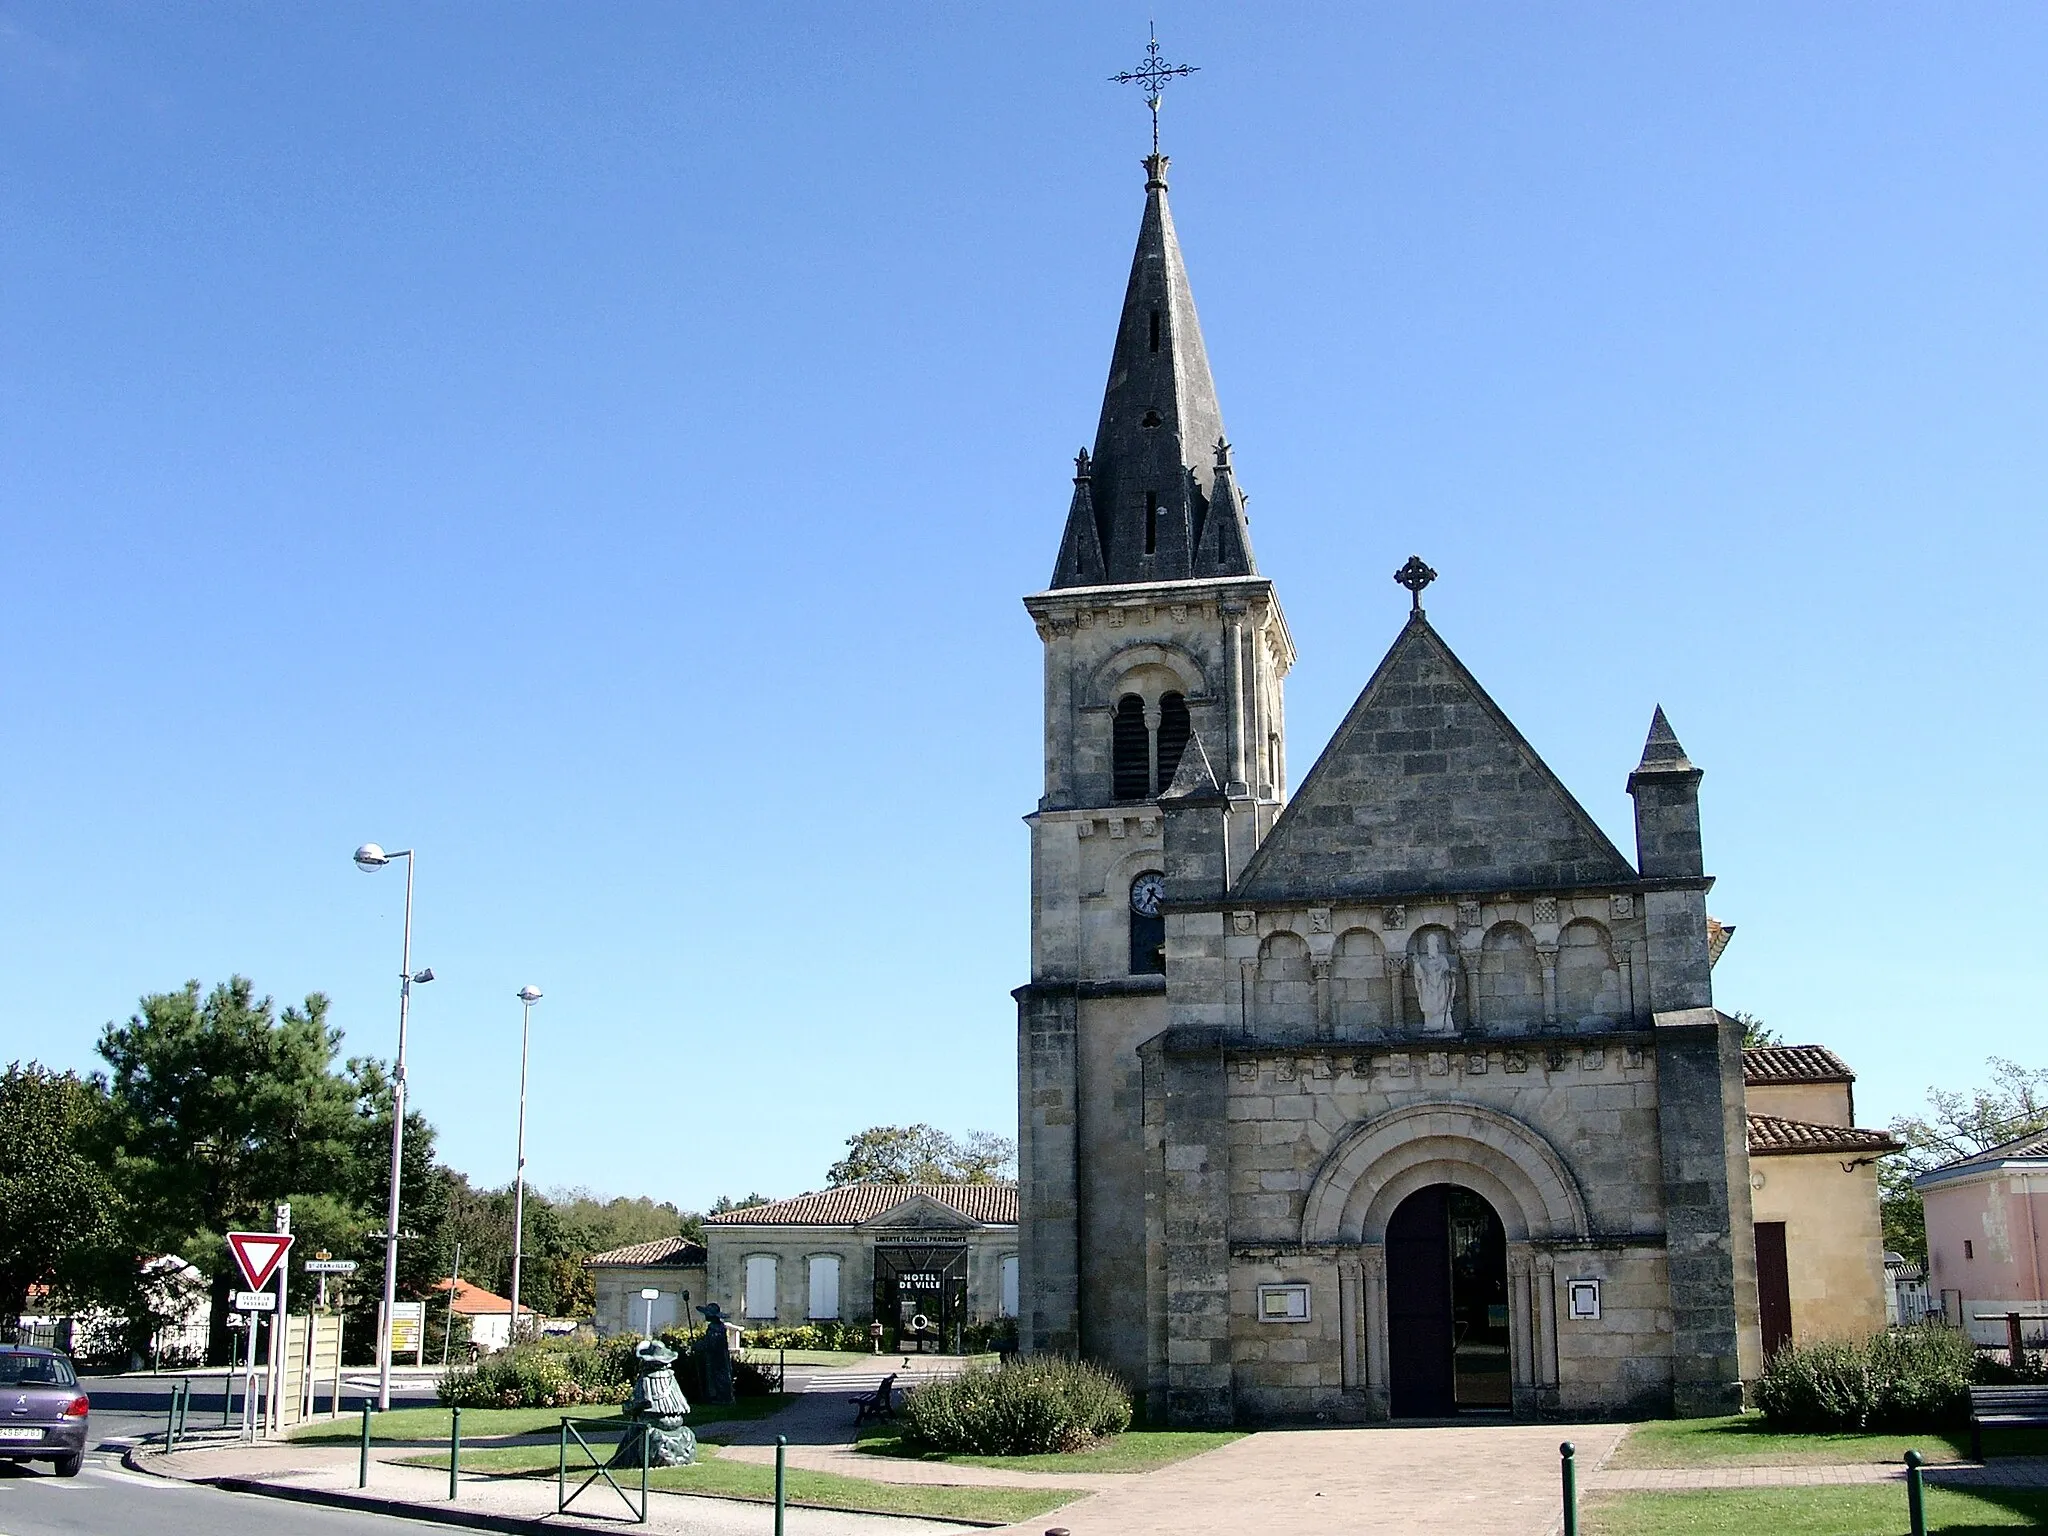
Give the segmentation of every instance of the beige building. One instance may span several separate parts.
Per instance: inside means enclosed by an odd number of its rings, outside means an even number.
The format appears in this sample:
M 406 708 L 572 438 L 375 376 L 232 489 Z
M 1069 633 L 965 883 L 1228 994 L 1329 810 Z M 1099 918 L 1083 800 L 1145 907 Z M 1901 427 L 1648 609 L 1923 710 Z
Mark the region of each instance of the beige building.
M 591 1273 L 596 1292 L 595 1323 L 600 1336 L 628 1332 L 642 1333 L 669 1328 L 695 1325 L 698 1320 L 690 1309 L 705 1302 L 710 1294 L 707 1282 L 707 1249 L 678 1236 L 625 1246 L 585 1259 L 584 1268 Z M 658 1293 L 650 1300 L 641 1294 L 648 1289 Z
M 1821 1338 L 1861 1339 L 1887 1326 L 1886 1277 L 1876 1171 L 1879 1158 L 1900 1146 L 1888 1133 L 1854 1127 L 1853 1074 L 1840 1057 L 1818 1044 L 1745 1049 L 1743 1056 L 1762 1348 L 1766 1357 L 1788 1342 L 1804 1345 Z
M 885 1350 L 948 1352 L 958 1347 L 966 1328 L 1016 1316 L 1018 1277 L 1017 1189 L 1013 1184 L 911 1185 L 861 1183 L 707 1217 L 703 1225 L 708 1249 L 707 1292 L 740 1327 L 818 1322 L 883 1322 Z

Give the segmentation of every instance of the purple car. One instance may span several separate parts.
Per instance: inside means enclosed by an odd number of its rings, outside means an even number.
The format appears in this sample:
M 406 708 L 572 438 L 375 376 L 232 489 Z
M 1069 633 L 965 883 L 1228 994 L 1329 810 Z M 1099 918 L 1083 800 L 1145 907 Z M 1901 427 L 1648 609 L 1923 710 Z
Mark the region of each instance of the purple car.
M 80 1387 L 70 1358 L 52 1351 L 32 1348 L 0 1347 L 0 1460 L 51 1460 L 58 1477 L 74 1477 L 81 1471 L 89 1421 L 89 1399 Z

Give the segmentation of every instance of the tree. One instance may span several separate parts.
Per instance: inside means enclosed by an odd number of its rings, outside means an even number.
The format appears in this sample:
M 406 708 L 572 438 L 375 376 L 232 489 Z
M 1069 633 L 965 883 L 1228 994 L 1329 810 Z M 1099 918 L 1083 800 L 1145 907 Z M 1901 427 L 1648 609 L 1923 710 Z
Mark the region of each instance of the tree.
M 1743 1026 L 1743 1047 L 1748 1049 L 1783 1045 L 1782 1037 L 1767 1026 L 1761 1018 L 1745 1010 L 1739 1010 L 1730 1016 Z
M 106 1273 L 132 1269 L 120 1239 L 125 1206 L 113 1182 L 89 1154 L 107 1107 L 96 1086 L 71 1072 L 57 1073 L 34 1063 L 15 1062 L 0 1075 L 0 1269 L 0 1314 L 11 1316 L 22 1308 L 27 1288 L 34 1283 L 89 1290 Z
M 1014 1174 L 1015 1144 L 1012 1139 L 985 1132 L 971 1132 L 964 1141 L 925 1123 L 908 1126 L 876 1126 L 847 1138 L 847 1155 L 827 1169 L 828 1184 L 834 1187 L 858 1183 L 991 1183 L 1005 1180 Z
M 131 1202 L 130 1242 L 143 1251 L 177 1251 L 213 1265 L 213 1359 L 227 1357 L 226 1313 L 233 1275 L 222 1251 L 223 1234 L 237 1228 L 270 1229 L 276 1203 L 306 1204 L 316 1241 L 360 1263 L 352 1295 L 372 1309 L 382 1285 L 381 1215 L 386 1205 L 392 1094 L 382 1064 L 359 1058 L 336 1070 L 341 1033 L 327 1024 L 328 1000 L 318 992 L 276 1014 L 270 997 L 257 998 L 249 980 L 236 976 L 202 996 L 197 980 L 174 992 L 147 996 L 126 1025 L 107 1024 L 97 1048 L 108 1067 L 105 1159 Z M 404 1232 L 433 1232 L 441 1222 L 431 1126 L 409 1112 L 402 1180 Z M 435 1277 L 435 1256 L 413 1241 L 401 1247 L 400 1295 L 423 1296 Z M 359 1331 L 374 1341 L 374 1326 Z
M 1889 1128 L 1905 1145 L 1904 1151 L 1880 1167 L 1880 1194 L 1886 1246 L 1924 1264 L 1927 1260 L 1924 1209 L 1911 1180 L 1919 1174 L 2048 1128 L 2048 1069 L 2028 1069 L 2007 1058 L 1989 1057 L 1990 1084 L 1968 1092 L 1929 1088 L 1927 1114 L 1895 1117 Z

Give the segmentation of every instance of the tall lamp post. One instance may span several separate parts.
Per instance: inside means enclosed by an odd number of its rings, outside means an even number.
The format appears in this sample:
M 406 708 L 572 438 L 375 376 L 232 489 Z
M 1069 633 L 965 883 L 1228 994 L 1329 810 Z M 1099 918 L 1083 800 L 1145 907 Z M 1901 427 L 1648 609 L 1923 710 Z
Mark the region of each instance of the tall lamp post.
M 526 1103 L 528 1045 L 531 1007 L 543 997 L 541 990 L 528 983 L 515 995 L 522 1004 L 522 1037 L 516 1161 L 514 1254 L 512 1259 L 509 1340 L 516 1342 L 518 1334 L 523 1240 L 524 1146 L 524 1123 Z
M 399 1235 L 401 1164 L 405 1114 L 407 1021 L 411 985 L 434 980 L 431 968 L 414 973 L 410 966 L 410 937 L 414 864 L 413 849 L 388 852 L 374 843 L 367 843 L 355 850 L 354 861 L 365 873 L 377 871 L 397 858 L 406 860 L 406 882 L 403 931 L 398 1045 L 394 1070 L 393 1128 L 384 1273 L 384 1294 L 377 1352 L 379 1378 L 378 1411 L 389 1410 L 391 1394 L 391 1339 L 396 1300 L 396 1272 Z

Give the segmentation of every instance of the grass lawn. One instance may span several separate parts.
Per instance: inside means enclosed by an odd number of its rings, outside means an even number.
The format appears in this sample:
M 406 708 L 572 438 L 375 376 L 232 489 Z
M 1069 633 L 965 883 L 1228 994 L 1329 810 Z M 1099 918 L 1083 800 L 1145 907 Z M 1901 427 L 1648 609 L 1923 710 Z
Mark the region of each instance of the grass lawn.
M 619 1414 L 618 1405 L 589 1405 L 565 1408 L 463 1409 L 463 1444 L 495 1437 L 557 1432 L 560 1420 L 565 1416 L 581 1420 L 615 1421 L 607 1427 L 615 1429 Z M 372 1443 L 446 1442 L 450 1435 L 451 1413 L 446 1407 L 395 1409 L 372 1416 Z M 791 1400 L 786 1394 L 755 1398 L 740 1398 L 732 1407 L 693 1404 L 690 1419 L 693 1428 L 727 1421 L 760 1419 L 774 1412 Z M 290 1437 L 296 1442 L 358 1444 L 361 1428 L 359 1414 L 300 1427 Z
M 1048 1473 L 1137 1473 L 1150 1471 L 1203 1453 L 1244 1437 L 1243 1431 L 1209 1431 L 1131 1430 L 1077 1453 L 1010 1456 L 982 1456 L 921 1450 L 904 1445 L 899 1427 L 887 1424 L 864 1426 L 857 1449 L 869 1454 L 951 1464 Z
M 1772 1431 L 1758 1413 L 1726 1417 L 1653 1421 L 1635 1425 L 1608 1465 L 1615 1468 L 1687 1467 L 1705 1465 L 1781 1465 L 1871 1463 L 1900 1463 L 1907 1448 L 1917 1449 L 1929 1464 L 1968 1459 L 1968 1431 L 1897 1433 L 1800 1434 Z M 1984 1437 L 1984 1450 L 1989 1457 L 2048 1454 L 2048 1430 L 1989 1431 Z
M 786 1470 L 786 1494 L 789 1504 L 872 1512 L 930 1516 L 1002 1524 L 1034 1518 L 1084 1495 L 1081 1490 L 888 1484 L 791 1467 Z M 720 1459 L 716 1447 L 700 1446 L 697 1466 L 653 1470 L 649 1486 L 668 1492 L 691 1492 L 773 1501 L 773 1466 Z M 463 1474 L 555 1477 L 559 1452 L 551 1445 L 464 1450 Z M 406 1464 L 445 1469 L 448 1458 L 443 1454 L 407 1458 Z M 628 1474 L 614 1474 L 626 1486 Z M 634 1471 L 629 1486 L 637 1485 L 638 1473 Z M 572 1449 L 572 1474 L 577 1455 Z
M 757 1364 L 772 1365 L 785 1356 L 788 1365 L 812 1368 L 846 1368 L 892 1360 L 900 1361 L 901 1357 L 877 1356 L 864 1352 L 790 1349 L 786 1351 L 748 1347 L 741 1350 L 741 1357 Z
M 1905 1488 L 1901 1485 L 1882 1486 L 1698 1490 L 1597 1495 L 1588 1499 L 1581 1527 L 1590 1536 L 1756 1536 L 1900 1536 L 1909 1525 Z M 1947 1536 L 2048 1525 L 2048 1491 L 1999 1489 L 1954 1491 L 1929 1487 L 1926 1496 L 1927 1530 Z

